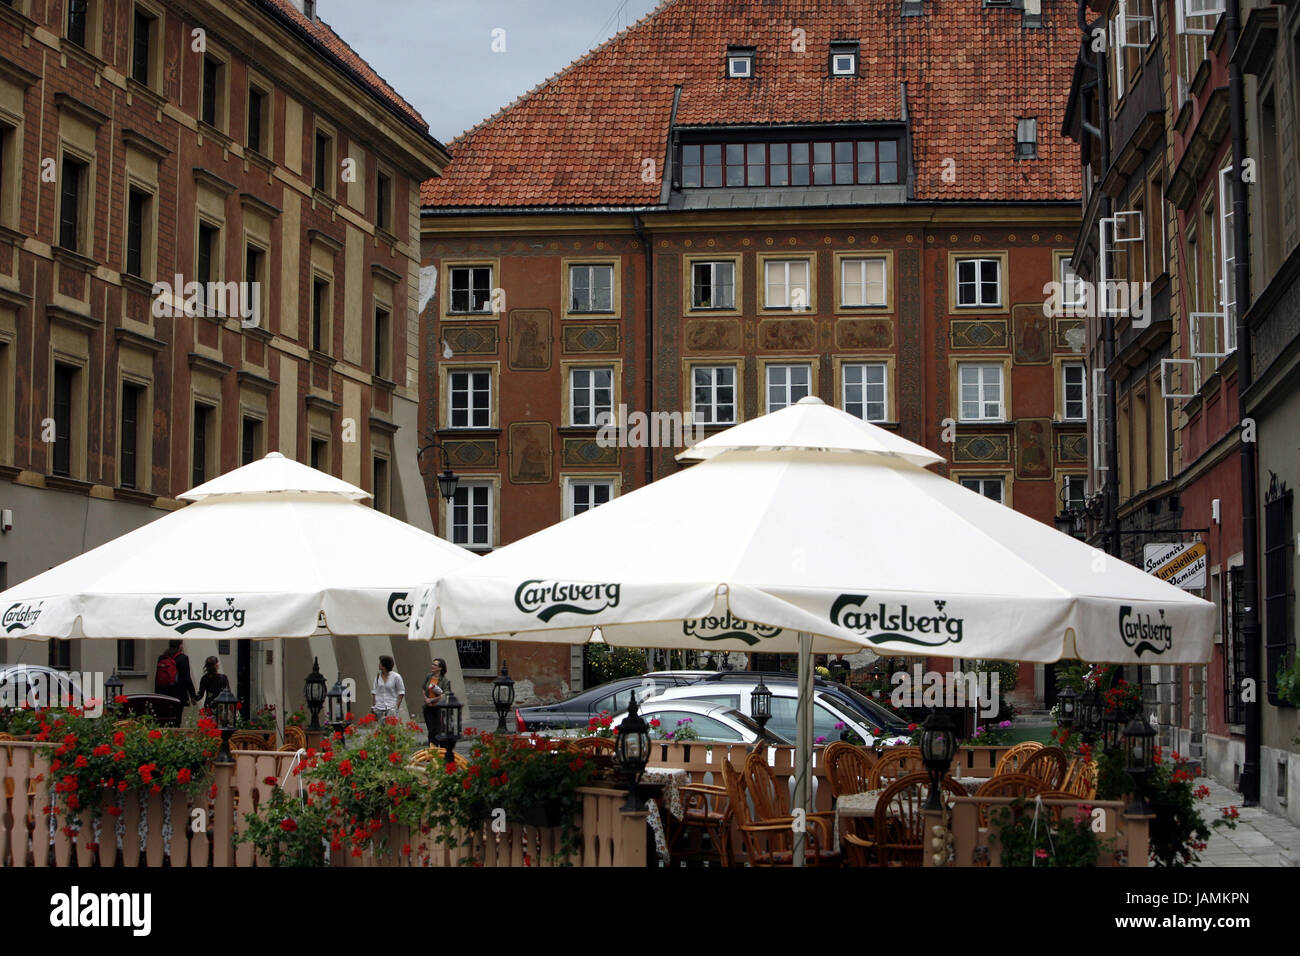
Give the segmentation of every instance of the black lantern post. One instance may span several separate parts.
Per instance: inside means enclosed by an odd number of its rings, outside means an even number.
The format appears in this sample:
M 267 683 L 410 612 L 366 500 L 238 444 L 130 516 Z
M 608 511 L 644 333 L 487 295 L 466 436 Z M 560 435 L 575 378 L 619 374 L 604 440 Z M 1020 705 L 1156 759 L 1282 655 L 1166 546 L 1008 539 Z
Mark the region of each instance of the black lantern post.
M 1095 683 L 1088 682 L 1079 703 L 1079 711 L 1082 737 L 1085 742 L 1091 744 L 1095 742 L 1100 731 L 1103 708 L 1099 689 Z
M 347 724 L 347 691 L 342 682 L 340 674 L 336 682 L 326 695 L 327 725 L 336 733 L 341 734 Z
M 318 658 L 314 658 L 312 670 L 305 680 L 304 690 L 306 703 L 310 711 L 311 721 L 308 730 L 318 733 L 321 729 L 319 722 L 319 716 L 326 700 L 328 689 L 327 682 L 319 668 Z
M 214 716 L 221 733 L 222 742 L 216 761 L 220 763 L 227 764 L 234 762 L 229 746 L 229 738 L 234 731 L 239 701 L 226 685 L 213 701 Z
M 502 660 L 500 673 L 493 681 L 492 699 L 498 718 L 497 733 L 506 733 L 506 716 L 513 704 L 515 699 L 514 681 L 509 676 L 506 662 Z
M 1058 693 L 1057 700 L 1058 714 L 1057 718 L 1058 726 L 1068 732 L 1074 725 L 1076 721 L 1079 695 L 1072 687 L 1066 687 Z
M 458 487 L 459 477 L 451 469 L 449 458 L 445 446 L 439 442 L 435 436 L 425 435 L 427 444 L 417 451 L 417 466 L 424 453 L 435 448 L 441 453 L 443 465 L 443 471 L 436 476 L 440 495 L 449 502 L 454 498 Z
M 842 684 L 847 684 L 851 671 L 850 665 L 844 660 L 842 654 L 830 663 L 828 668 L 830 672 L 832 680 Z
M 463 705 L 449 688 L 446 692 L 442 694 L 434 705 L 435 717 L 435 741 L 445 750 L 445 763 L 452 763 L 455 746 L 462 734 L 462 717 Z
M 751 716 L 759 724 L 760 728 L 765 730 L 766 725 L 772 715 L 771 705 L 772 699 L 772 694 L 760 675 L 759 682 L 751 693 Z
M 633 693 L 627 715 L 619 726 L 616 755 L 620 768 L 629 778 L 629 795 L 623 809 L 629 811 L 638 811 L 646 809 L 639 796 L 638 779 L 648 762 L 650 745 L 648 723 L 639 715 L 635 693 Z
M 936 708 L 931 710 L 922 729 L 920 744 L 922 760 L 931 777 L 931 787 L 925 811 L 940 811 L 942 807 L 941 798 L 942 780 L 950 766 L 957 750 L 957 735 L 946 710 Z
M 1156 732 L 1142 714 L 1138 714 L 1131 719 L 1123 733 L 1125 752 L 1125 766 L 1134 783 L 1134 796 L 1127 812 L 1134 815 L 1150 814 L 1151 810 L 1144 796 L 1145 785 L 1154 765 L 1154 740 Z
M 105 707 L 115 711 L 119 706 L 117 699 L 123 695 L 124 682 L 115 668 L 110 676 L 105 682 Z

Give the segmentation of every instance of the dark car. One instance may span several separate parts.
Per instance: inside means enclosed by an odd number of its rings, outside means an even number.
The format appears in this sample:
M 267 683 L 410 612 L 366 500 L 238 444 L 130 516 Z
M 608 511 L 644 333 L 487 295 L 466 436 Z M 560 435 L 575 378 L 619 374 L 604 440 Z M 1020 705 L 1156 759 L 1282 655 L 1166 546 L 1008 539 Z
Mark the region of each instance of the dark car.
M 670 688 L 685 685 L 704 677 L 712 676 L 713 671 L 662 671 L 610 681 L 580 692 L 563 701 L 552 704 L 516 708 L 516 724 L 518 732 L 578 729 L 586 728 L 591 718 L 606 712 L 612 716 L 627 711 L 634 691 L 638 700 L 657 695 Z

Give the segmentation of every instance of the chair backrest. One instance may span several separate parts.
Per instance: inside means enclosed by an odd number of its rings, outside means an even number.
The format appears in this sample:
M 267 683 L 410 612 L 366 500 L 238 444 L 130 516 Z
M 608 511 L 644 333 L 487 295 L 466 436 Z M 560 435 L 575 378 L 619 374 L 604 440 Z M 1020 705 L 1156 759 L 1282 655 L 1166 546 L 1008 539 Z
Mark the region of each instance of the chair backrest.
M 1066 775 L 1064 782 L 1061 786 L 1061 790 L 1073 795 L 1089 799 L 1095 798 L 1098 779 L 1098 768 L 1094 759 L 1086 761 L 1081 757 L 1076 757 L 1071 763 Z
M 588 737 L 579 739 L 573 742 L 573 747 L 577 750 L 586 753 L 594 754 L 606 752 L 614 753 L 616 746 L 612 739 L 596 737 Z
M 1056 790 L 1061 788 L 1066 774 L 1068 760 L 1063 750 L 1058 747 L 1050 746 L 1039 749 L 1025 761 L 1018 772 L 1024 774 L 1037 777 L 1045 783 L 1042 789 Z
M 975 793 L 975 797 L 1018 797 L 1031 798 L 1047 788 L 1039 777 L 1016 773 L 1007 773 L 989 779 L 982 784 Z M 979 805 L 979 826 L 987 826 L 989 818 L 989 805 Z
M 754 813 L 757 823 L 769 819 L 789 816 L 788 795 L 767 763 L 766 756 L 757 752 L 752 752 L 746 757 L 743 767 L 743 773 L 745 788 L 753 802 Z
M 870 789 L 872 763 L 866 753 L 856 746 L 843 742 L 837 742 L 828 746 L 824 754 L 825 765 L 828 773 L 832 796 L 837 798 L 846 794 L 857 793 Z
M 910 774 L 923 771 L 924 767 L 919 748 L 911 747 L 888 748 L 879 756 L 871 770 L 868 789 L 880 789 L 897 780 Z
M 267 751 L 271 749 L 268 745 L 266 738 L 262 734 L 240 731 L 236 731 L 229 739 L 229 747 L 233 750 Z
M 876 830 L 876 850 L 880 864 L 884 866 L 923 866 L 924 818 L 923 810 L 928 794 L 929 775 L 925 773 L 912 773 L 896 780 L 887 787 L 876 804 L 874 815 Z
M 742 825 L 749 825 L 752 821 L 745 790 L 745 784 L 743 776 L 734 768 L 729 759 L 724 756 L 721 766 L 723 785 L 727 791 L 728 801 L 736 817 L 737 822 Z
M 1031 741 L 1018 744 L 1012 747 L 1002 755 L 997 764 L 993 776 L 1019 772 L 1025 760 L 1044 746 L 1040 742 Z
M 294 725 L 286 725 L 284 729 L 284 736 L 283 741 L 286 748 L 292 745 L 292 749 L 305 749 L 307 745 L 307 740 L 305 732 L 300 726 Z

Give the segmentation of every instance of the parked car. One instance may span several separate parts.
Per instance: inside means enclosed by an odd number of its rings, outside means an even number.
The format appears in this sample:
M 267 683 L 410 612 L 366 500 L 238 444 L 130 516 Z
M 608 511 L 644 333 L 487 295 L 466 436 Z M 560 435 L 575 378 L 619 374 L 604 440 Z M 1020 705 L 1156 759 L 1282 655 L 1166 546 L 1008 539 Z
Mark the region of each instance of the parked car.
M 796 677 L 792 674 L 745 671 L 718 672 L 688 685 L 666 689 L 655 702 L 697 700 L 735 709 L 751 717 L 751 694 L 761 678 L 772 694 L 772 714 L 767 727 L 779 736 L 793 741 L 796 737 L 796 720 L 798 685 Z M 912 737 L 901 717 L 844 685 L 816 677 L 813 690 L 813 737 L 829 742 L 840 740 L 841 730 L 837 724 L 854 733 L 868 746 L 904 744 Z
M 626 711 L 635 692 L 639 702 L 676 687 L 713 675 L 713 671 L 657 671 L 639 676 L 617 679 L 580 692 L 563 701 L 552 704 L 516 708 L 516 726 L 519 733 L 552 730 L 583 729 L 591 719 L 607 711 L 611 716 Z
M 637 710 L 648 723 L 658 719 L 659 725 L 651 735 L 652 739 L 659 739 L 661 733 L 674 732 L 680 722 L 688 720 L 700 741 L 752 745 L 760 739 L 772 746 L 791 746 L 791 741 L 775 733 L 770 727 L 763 729 L 751 718 L 735 708 L 714 704 L 704 700 L 670 699 L 660 697 L 650 699 Z M 614 718 L 614 726 L 620 727 L 628 714 L 622 712 Z
M 68 673 L 45 665 L 33 664 L 14 664 L 0 668 L 0 707 L 14 707 L 83 705 L 81 684 Z

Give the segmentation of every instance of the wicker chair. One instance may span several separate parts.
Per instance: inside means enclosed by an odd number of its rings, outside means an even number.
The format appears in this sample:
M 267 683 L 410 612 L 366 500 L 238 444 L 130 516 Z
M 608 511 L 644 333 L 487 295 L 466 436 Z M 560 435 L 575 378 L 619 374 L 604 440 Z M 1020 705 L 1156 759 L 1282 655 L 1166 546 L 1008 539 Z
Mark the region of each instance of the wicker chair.
M 844 742 L 835 742 L 826 748 L 824 755 L 832 796 L 837 798 L 846 794 L 862 792 L 870 789 L 872 766 L 867 754 L 860 748 Z
M 229 740 L 229 749 L 234 750 L 257 751 L 267 751 L 271 749 L 266 739 L 262 734 L 239 731 L 232 734 Z
M 306 734 L 302 727 L 295 725 L 286 725 L 284 729 L 283 742 L 283 746 L 279 749 L 283 750 L 291 747 L 291 750 L 306 749 L 307 745 L 307 739 Z
M 868 789 L 873 790 L 880 789 L 905 776 L 924 770 L 924 766 L 919 748 L 911 747 L 898 747 L 885 750 L 879 757 L 872 768 Z
M 1096 761 L 1092 760 L 1085 761 L 1080 757 L 1076 757 L 1071 763 L 1060 789 L 1072 795 L 1088 799 L 1095 799 L 1098 781 L 1098 767 Z
M 746 758 L 744 773 L 735 771 L 727 759 L 721 763 L 729 798 L 746 850 L 748 861 L 753 866 L 793 866 L 793 816 L 784 811 L 787 802 L 762 755 L 751 754 Z M 810 865 L 837 865 L 840 861 L 840 851 L 830 849 L 832 823 L 825 818 L 831 815 L 808 813 L 807 818 L 805 858 Z M 754 808 L 752 814 L 748 798 L 753 798 Z
M 732 804 L 727 787 L 704 784 L 688 784 L 678 788 L 683 804 L 683 818 L 679 821 L 670 821 L 672 828 L 668 838 L 669 853 L 675 858 L 681 855 L 678 848 L 683 836 L 693 833 L 697 835 L 704 834 L 709 837 L 711 850 L 715 853 L 721 866 L 730 866 L 730 854 L 729 839 L 733 814 Z
M 923 866 L 924 826 L 923 808 L 926 801 L 929 778 L 928 773 L 912 773 L 897 779 L 887 787 L 877 803 L 874 815 L 875 827 L 875 849 L 879 866 L 893 866 L 918 867 Z
M 975 793 L 975 797 L 1021 797 L 1030 798 L 1042 792 L 1045 788 L 1043 781 L 1038 777 L 1015 773 L 1008 773 L 991 778 L 981 785 Z M 988 826 L 990 806 L 982 804 L 978 809 L 980 827 Z
M 1005 752 L 999 760 L 994 771 L 994 777 L 1007 773 L 1018 773 L 1024 762 L 1034 753 L 1041 749 L 1043 745 L 1035 740 L 1015 745 Z
M 587 737 L 570 742 L 570 746 L 574 751 L 595 755 L 602 753 L 613 753 L 616 748 L 614 740 L 606 738 L 594 737 Z
M 1058 747 L 1050 746 L 1041 748 L 1029 757 L 1021 766 L 1019 773 L 1037 777 L 1044 783 L 1042 789 L 1051 790 L 1061 789 L 1066 775 L 1068 759 L 1064 751 Z

